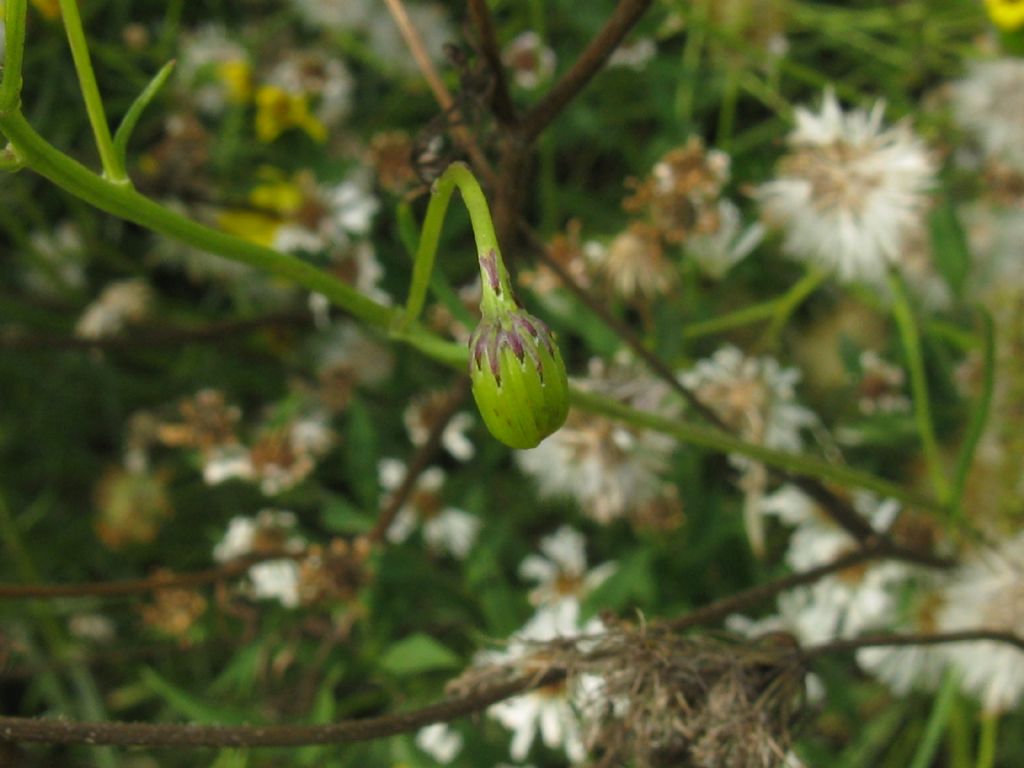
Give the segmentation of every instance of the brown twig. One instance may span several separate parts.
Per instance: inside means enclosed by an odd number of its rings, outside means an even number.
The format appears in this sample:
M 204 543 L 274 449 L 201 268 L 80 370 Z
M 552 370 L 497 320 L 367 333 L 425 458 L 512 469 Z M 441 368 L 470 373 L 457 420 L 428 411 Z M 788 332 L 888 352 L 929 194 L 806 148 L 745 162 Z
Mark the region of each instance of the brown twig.
M 30 334 L 9 331 L 0 333 L 0 350 L 36 350 L 65 349 L 69 350 L 86 349 L 107 350 L 132 349 L 195 343 L 218 342 L 230 336 L 242 335 L 274 326 L 297 326 L 308 325 L 310 321 L 308 314 L 288 312 L 269 314 L 265 316 L 220 322 L 193 328 L 169 328 L 137 326 L 120 335 L 98 338 L 83 338 L 74 336 Z
M 421 36 L 409 17 L 402 0 L 384 0 L 408 48 L 442 111 L 449 117 L 452 133 L 456 141 L 468 155 L 474 168 L 491 186 L 496 181 L 493 169 L 472 135 L 462 124 L 462 120 L 453 98 L 434 67 Z
M 922 646 L 968 642 L 978 642 L 985 641 L 1007 643 L 1024 652 L 1024 638 L 1011 632 L 985 629 L 974 629 L 937 633 L 879 633 L 844 639 L 839 639 L 804 648 L 801 652 L 802 659 L 808 661 L 826 654 L 847 652 L 870 647 L 901 646 Z
M 0 600 L 43 599 L 97 597 L 122 597 L 139 595 L 165 589 L 192 588 L 223 582 L 244 574 L 252 565 L 268 560 L 300 557 L 296 554 L 280 552 L 248 556 L 232 560 L 218 566 L 194 572 L 159 574 L 142 579 L 121 580 L 78 584 L 0 584 Z
M 762 603 L 789 589 L 813 583 L 827 576 L 856 566 L 871 560 L 884 559 L 904 560 L 928 567 L 943 569 L 954 567 L 954 561 L 937 558 L 922 559 L 921 554 L 882 542 L 859 549 L 820 566 L 783 577 L 739 592 L 692 611 L 680 617 L 664 621 L 661 625 L 676 631 L 712 624 L 732 614 Z
M 484 710 L 490 705 L 549 682 L 546 676 L 528 675 L 490 688 L 403 713 L 314 726 L 266 725 L 219 726 L 215 725 L 124 723 L 120 722 L 81 722 L 14 717 L 0 717 L 0 741 L 90 745 L 135 746 L 154 748 L 235 748 L 278 747 L 361 742 L 413 731 L 433 723 L 446 722 Z
M 507 80 L 496 37 L 492 18 L 486 0 L 469 0 L 468 7 L 470 19 L 477 32 L 480 51 L 488 66 L 493 78 L 493 87 L 490 100 L 491 110 L 501 124 L 514 127 L 518 122 L 518 116 L 509 93 Z
M 414 489 L 417 480 L 433 459 L 440 447 L 444 430 L 448 423 L 463 403 L 469 391 L 469 378 L 460 376 L 444 407 L 430 427 L 428 438 L 418 449 L 410 461 L 401 483 L 382 508 L 377 520 L 368 537 L 371 543 L 379 543 L 384 541 L 388 530 L 398 512 L 405 503 Z
M 550 124 L 597 73 L 616 48 L 652 4 L 652 0 L 619 0 L 618 4 L 603 28 L 589 44 L 569 70 L 564 74 L 539 103 L 534 106 L 522 119 L 518 133 L 525 143 L 532 143 L 546 127 Z

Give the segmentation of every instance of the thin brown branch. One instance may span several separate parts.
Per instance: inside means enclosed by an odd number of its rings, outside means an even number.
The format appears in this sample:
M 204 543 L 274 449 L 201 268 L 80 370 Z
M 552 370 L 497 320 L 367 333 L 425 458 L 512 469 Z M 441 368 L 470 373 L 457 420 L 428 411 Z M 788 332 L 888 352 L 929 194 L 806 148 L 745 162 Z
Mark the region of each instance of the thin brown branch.
M 508 84 L 495 32 L 492 18 L 486 0 L 469 0 L 468 4 L 469 16 L 477 34 L 480 51 L 493 77 L 493 86 L 490 99 L 490 107 L 496 118 L 504 125 L 515 126 L 518 122 L 518 117 L 509 93 Z
M 191 328 L 176 328 L 137 326 L 120 335 L 98 338 L 86 338 L 53 334 L 29 334 L 9 330 L 0 334 L 0 350 L 69 350 L 86 349 L 107 350 L 132 349 L 200 343 L 219 342 L 229 337 L 241 335 L 273 327 L 309 325 L 310 321 L 308 313 L 282 312 L 258 317 L 227 321 Z
M 619 0 L 618 4 L 603 28 L 590 43 L 572 66 L 558 81 L 538 104 L 525 115 L 520 126 L 520 137 L 527 143 L 534 141 L 545 128 L 553 121 L 599 71 L 617 47 L 652 4 L 652 0 Z
M 1011 632 L 983 629 L 975 629 L 936 633 L 880 633 L 864 635 L 852 638 L 835 640 L 802 649 L 801 655 L 803 659 L 808 661 L 821 656 L 833 653 L 842 653 L 872 647 L 923 646 L 969 642 L 980 642 L 984 641 L 1006 643 L 1024 652 L 1024 638 Z
M 452 133 L 457 143 L 468 155 L 475 170 L 484 177 L 489 184 L 493 185 L 496 176 L 489 162 L 472 135 L 462 124 L 462 119 L 454 100 L 434 66 L 421 36 L 409 17 L 402 0 L 385 0 L 388 9 L 399 30 L 402 37 L 442 111 L 449 117 Z
M 451 721 L 464 716 L 482 711 L 492 704 L 553 681 L 555 677 L 528 675 L 484 690 L 453 698 L 409 712 L 314 726 L 268 725 L 221 726 L 215 725 L 126 723 L 118 722 L 83 722 L 0 716 L 0 741 L 57 744 L 132 746 L 155 748 L 235 748 L 280 747 L 361 742 L 413 731 L 434 723 Z
M 924 558 L 918 553 L 882 542 L 856 550 L 833 561 L 814 568 L 792 574 L 739 592 L 692 611 L 680 617 L 659 623 L 675 631 L 680 631 L 698 626 L 705 626 L 719 621 L 730 615 L 750 608 L 764 602 L 789 589 L 813 583 L 829 575 L 854 567 L 871 560 L 886 559 L 902 560 L 929 567 L 944 569 L 956 565 L 953 561 L 930 557 Z
M 418 449 L 407 466 L 405 475 L 382 509 L 368 539 L 373 543 L 383 542 L 394 519 L 413 491 L 419 477 L 427 468 L 439 450 L 444 430 L 451 419 L 463 403 L 469 391 L 469 381 L 467 377 L 460 376 L 446 403 L 430 427 L 428 438 Z
M 161 573 L 142 579 L 103 581 L 78 584 L 0 584 L 0 600 L 43 599 L 101 597 L 123 597 L 139 595 L 165 589 L 193 588 L 224 582 L 242 575 L 253 565 L 267 560 L 300 557 L 294 553 L 281 552 L 247 556 L 232 560 L 218 566 L 198 571 L 183 573 Z

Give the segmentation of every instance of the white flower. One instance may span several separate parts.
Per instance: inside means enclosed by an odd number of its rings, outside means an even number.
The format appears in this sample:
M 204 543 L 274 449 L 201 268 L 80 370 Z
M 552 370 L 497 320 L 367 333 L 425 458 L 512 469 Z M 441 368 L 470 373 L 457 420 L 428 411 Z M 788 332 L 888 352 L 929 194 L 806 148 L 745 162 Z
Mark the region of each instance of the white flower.
M 607 63 L 608 67 L 621 67 L 641 72 L 646 66 L 657 54 L 657 45 L 654 39 L 646 37 L 642 37 L 631 41 L 620 44 L 612 54 Z
M 73 221 L 63 221 L 52 229 L 36 231 L 30 235 L 29 243 L 36 258 L 28 264 L 24 278 L 26 287 L 33 292 L 42 296 L 51 297 L 67 291 L 83 288 L 85 281 L 85 244 L 78 226 Z
M 551 749 L 562 749 L 572 762 L 577 763 L 586 758 L 586 748 L 582 737 L 578 707 L 574 705 L 581 692 L 563 683 L 534 691 L 498 703 L 488 709 L 488 714 L 514 733 L 509 752 L 514 760 L 521 761 L 526 757 L 539 733 L 542 742 Z M 541 608 L 521 630 L 513 635 L 505 652 L 480 655 L 482 660 L 507 663 L 514 662 L 524 671 L 544 668 L 543 651 L 538 651 L 537 643 L 600 632 L 604 628 L 599 620 L 593 619 L 581 630 L 579 626 L 579 603 L 574 600 L 562 600 L 552 606 Z
M 578 500 L 583 511 L 598 522 L 606 523 L 660 497 L 662 493 L 662 476 L 667 470 L 676 444 L 673 439 L 662 434 L 632 427 L 613 420 L 572 409 L 565 425 L 534 449 L 516 452 L 516 459 L 521 469 L 536 480 L 540 494 L 547 497 L 569 496 Z M 593 360 L 588 378 L 574 382 L 583 388 L 605 393 L 636 408 L 672 418 L 681 412 L 681 406 L 665 383 L 652 378 L 631 365 L 606 366 L 602 361 Z
M 68 629 L 73 636 L 79 639 L 100 643 L 108 643 L 114 639 L 116 634 L 116 626 L 109 618 L 101 614 L 93 613 L 81 613 L 72 615 L 68 621 Z M 0 31 L 2 31 L 2 25 L 0 25 Z
M 292 95 L 306 95 L 316 100 L 314 115 L 328 127 L 335 125 L 349 113 L 355 84 L 354 79 L 343 62 L 320 51 L 307 49 L 290 51 L 267 75 L 266 81 Z
M 1020 270 L 1021 252 L 1020 244 L 1024 241 L 1024 208 L 996 206 L 983 200 L 960 209 L 961 219 L 967 234 L 972 260 L 971 270 L 968 275 L 968 283 L 972 296 L 983 301 L 990 308 L 993 293 L 1010 292 L 1016 294 L 1024 289 L 1024 270 Z
M 232 518 L 224 537 L 214 548 L 214 559 L 220 562 L 225 562 L 248 555 L 260 548 L 261 536 L 270 536 L 272 542 L 293 529 L 296 524 L 296 516 L 288 511 L 269 509 L 260 510 L 256 518 L 237 516 Z M 289 550 L 296 551 L 301 550 L 304 541 L 299 537 L 292 537 L 283 543 Z
M 796 368 L 783 368 L 775 359 L 768 357 L 749 357 L 735 347 L 726 345 L 714 353 L 712 357 L 698 362 L 692 370 L 681 375 L 679 379 L 701 403 L 714 412 L 726 427 L 747 441 L 771 448 L 796 453 L 802 449 L 801 431 L 818 423 L 815 414 L 795 401 L 795 387 L 802 375 Z M 763 465 L 737 454 L 730 454 L 729 461 L 742 472 L 739 483 L 745 494 L 744 516 L 749 540 L 754 552 L 760 555 L 764 550 L 764 534 L 760 511 L 760 501 L 769 480 Z
M 175 79 L 181 89 L 202 112 L 215 115 L 223 111 L 232 97 L 230 77 L 225 77 L 232 67 L 241 75 L 247 78 L 250 65 L 248 53 L 240 44 L 229 38 L 223 27 L 211 23 L 201 27 L 184 39 L 178 59 Z
M 734 346 L 726 345 L 714 353 L 711 358 L 699 361 L 693 369 L 679 376 L 681 383 L 693 392 L 703 404 L 715 412 L 722 421 L 746 440 L 775 449 L 796 452 L 802 449 L 801 430 L 815 425 L 817 420 L 813 412 L 796 402 L 795 388 L 801 377 L 800 371 L 795 368 L 784 368 L 772 357 L 749 357 Z
M 432 467 L 422 472 L 407 500 L 398 511 L 387 532 L 387 539 L 393 543 L 401 543 L 409 537 L 418 525 L 422 526 L 424 540 L 432 550 L 446 552 L 459 559 L 465 559 L 479 535 L 480 522 L 478 518 L 460 509 L 444 506 L 440 493 L 444 482 L 444 471 L 437 467 Z M 407 469 L 401 461 L 391 458 L 381 459 L 378 467 L 381 486 L 388 491 L 395 491 L 403 481 Z
M 995 163 L 1004 163 L 1019 172 L 1024 172 L 1024 60 L 1017 58 L 1003 58 L 990 61 L 977 61 L 969 63 L 967 76 L 952 87 L 953 112 L 960 125 L 974 136 L 987 159 Z
M 419 75 L 420 70 L 401 35 L 391 15 L 382 3 L 376 2 L 371 5 L 372 11 L 366 21 L 365 30 L 366 38 L 380 65 L 403 75 Z M 416 29 L 428 55 L 435 64 L 444 62 L 444 45 L 458 38 L 452 27 L 447 10 L 441 4 L 426 2 L 409 2 L 404 5 L 412 27 Z
M 521 578 L 538 583 L 529 595 L 534 605 L 552 604 L 566 599 L 581 600 L 613 573 L 617 567 L 615 563 L 608 562 L 588 571 L 584 536 L 568 526 L 564 525 L 553 534 L 542 539 L 540 548 L 543 555 L 532 554 L 526 557 L 520 565 L 519 572 Z
M 357 384 L 375 385 L 382 383 L 390 377 L 394 367 L 394 357 L 389 348 L 367 334 L 355 323 L 342 320 L 322 335 L 314 342 L 317 367 L 318 373 L 322 376 L 331 371 L 343 370 L 349 373 Z
M 685 252 L 693 259 L 704 274 L 714 279 L 721 279 L 737 263 L 751 253 L 763 239 L 765 231 L 763 224 L 755 223 L 744 229 L 741 214 L 736 205 L 729 200 L 723 199 L 718 202 L 718 229 L 713 232 L 699 232 L 685 241 Z
M 519 87 L 530 90 L 537 88 L 551 77 L 555 70 L 556 58 L 554 51 L 543 44 L 538 34 L 531 29 L 519 34 L 506 45 L 502 55 L 503 63 L 511 71 L 513 82 Z
M 434 425 L 442 412 L 448 407 L 451 394 L 443 391 L 429 393 L 414 399 L 403 413 L 403 420 L 412 443 L 417 446 L 422 446 L 427 442 Z M 460 461 L 469 461 L 475 454 L 475 446 L 466 434 L 476 422 L 468 412 L 458 412 L 451 416 L 441 435 L 441 445 L 455 458 Z
M 221 563 L 256 553 L 283 549 L 292 552 L 300 552 L 305 544 L 301 537 L 290 534 L 296 523 L 294 513 L 264 508 L 255 518 L 241 517 L 232 518 L 224 537 L 214 548 L 214 559 Z M 249 592 L 253 597 L 261 599 L 276 599 L 285 607 L 294 608 L 300 603 L 298 563 L 290 559 L 276 559 L 255 564 L 248 569 Z
M 832 90 L 827 90 L 820 114 L 801 108 L 796 111 L 796 127 L 789 137 L 790 153 L 781 161 L 777 178 L 763 185 L 756 191 L 766 223 L 785 230 L 784 250 L 791 255 L 836 273 L 841 280 L 882 283 L 887 267 L 899 263 L 906 243 L 923 229 L 929 191 L 935 184 L 935 161 L 906 123 L 884 129 L 882 123 L 884 104 L 878 101 L 870 112 L 859 110 L 843 112 Z
M 277 599 L 285 608 L 293 608 L 298 606 L 300 602 L 299 587 L 299 571 L 298 564 L 291 560 L 274 560 L 253 565 L 247 573 L 251 583 L 251 593 L 253 597 L 260 599 Z
M 142 279 L 128 279 L 114 282 L 106 286 L 98 298 L 88 306 L 76 324 L 75 335 L 83 338 L 96 339 L 112 336 L 121 332 L 128 323 L 140 320 L 148 311 L 152 296 L 152 291 Z
M 805 644 L 821 643 L 837 637 L 850 637 L 867 630 L 889 625 L 898 617 L 899 590 L 906 582 L 911 572 L 906 565 L 895 562 L 882 562 L 857 566 L 822 579 L 809 586 L 791 589 L 778 598 L 778 616 L 767 623 L 754 626 L 758 631 L 787 630 Z M 836 560 L 857 547 L 857 542 L 822 512 L 814 501 L 793 486 L 784 486 L 759 500 L 759 513 L 777 515 L 784 522 L 797 526 L 790 538 L 786 561 L 796 571 L 804 571 Z M 891 500 L 877 501 L 871 494 L 863 493 L 854 496 L 853 507 L 881 533 L 889 529 L 899 511 L 899 504 Z
M 887 413 L 904 413 L 909 411 L 911 404 L 909 398 L 902 392 L 905 382 L 904 370 L 883 359 L 873 350 L 866 350 L 861 353 L 859 361 L 862 373 L 859 388 L 858 408 L 862 414 Z
M 253 480 L 255 476 L 255 472 L 248 449 L 239 445 L 227 445 L 212 448 L 203 458 L 203 479 L 209 485 L 216 485 L 231 479 Z
M 1024 637 L 1024 533 L 1020 533 L 995 550 L 974 553 L 957 572 L 944 592 L 944 606 L 939 615 L 939 627 L 945 632 L 980 629 L 1008 632 Z M 1024 691 L 1024 652 L 1008 644 L 988 641 L 963 643 L 948 646 L 947 655 L 962 673 L 961 684 L 964 690 L 978 698 L 987 713 L 1002 713 L 1014 708 L 1019 702 Z
M 375 10 L 376 3 L 371 0 L 291 0 L 298 14 L 309 23 L 314 26 L 322 27 L 335 31 L 355 30 L 365 26 Z
M 436 723 L 419 730 L 415 739 L 417 746 L 440 763 L 448 764 L 460 753 L 463 747 L 463 736 L 445 723 Z

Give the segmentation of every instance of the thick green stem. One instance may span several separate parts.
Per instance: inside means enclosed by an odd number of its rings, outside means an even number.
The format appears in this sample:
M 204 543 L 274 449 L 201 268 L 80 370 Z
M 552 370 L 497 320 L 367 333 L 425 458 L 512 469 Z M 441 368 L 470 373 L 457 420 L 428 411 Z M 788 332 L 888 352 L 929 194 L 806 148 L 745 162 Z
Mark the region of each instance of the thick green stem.
M 25 30 L 27 7 L 27 0 L 8 0 L 5 4 L 5 26 L 6 44 L 4 60 L 3 80 L 0 86 L 0 114 L 6 114 L 19 107 L 22 84 L 22 64 L 24 52 Z
M 51 146 L 34 131 L 21 114 L 16 113 L 0 117 L 0 128 L 14 146 L 28 167 L 72 194 L 102 210 L 201 249 L 285 278 L 326 296 L 334 303 L 362 321 L 384 330 L 388 329 L 397 311 L 374 302 L 343 282 L 299 259 L 207 227 L 169 210 L 128 188 L 111 182 L 97 175 Z
M 950 498 L 950 488 L 942 462 L 933 424 L 929 391 L 918 329 L 902 278 L 897 273 L 889 273 L 889 284 L 893 299 L 893 315 L 899 330 L 910 375 L 916 426 L 921 440 L 935 495 L 944 503 Z
M 611 398 L 576 388 L 570 388 L 571 402 L 577 407 L 671 436 L 684 443 L 726 454 L 741 455 L 770 466 L 798 475 L 813 477 L 842 486 L 862 488 L 907 504 L 934 511 L 943 511 L 942 506 L 934 500 L 922 497 L 912 491 L 872 475 L 844 466 L 834 465 L 813 457 L 776 450 L 759 444 L 749 443 L 719 430 L 662 417 L 655 414 L 639 411 Z
M 89 120 L 92 127 L 105 176 L 112 182 L 119 184 L 130 184 L 122 163 L 115 149 L 93 69 L 78 7 L 77 0 L 59 0 L 62 17 Z
M 453 191 L 458 188 L 469 213 L 479 256 L 483 257 L 492 250 L 498 253 L 498 242 L 486 199 L 479 184 L 468 167 L 462 163 L 454 163 L 435 181 L 414 260 L 413 274 L 403 324 L 416 322 L 423 309 L 431 275 L 433 271 L 441 232 L 445 216 Z
M 409 315 L 375 302 L 344 283 L 301 260 L 207 227 L 166 209 L 125 186 L 103 179 L 58 151 L 35 132 L 19 112 L 0 114 L 0 128 L 24 160 L 26 165 L 65 190 L 100 209 L 204 250 L 282 277 L 326 296 L 330 301 L 363 322 L 390 333 L 431 357 L 455 368 L 464 368 L 468 352 L 463 345 L 447 341 L 408 321 Z M 770 466 L 848 486 L 861 487 L 926 509 L 942 509 L 936 502 L 874 476 L 809 457 L 777 451 L 744 441 L 716 430 L 700 427 L 640 412 L 614 400 L 574 389 L 571 396 L 579 407 L 673 436 L 682 442 L 722 452 L 743 455 Z M 422 307 L 423 299 L 416 299 L 416 291 L 425 293 L 431 272 L 424 266 L 436 251 L 445 206 L 455 186 L 459 186 L 472 218 L 479 252 L 497 251 L 497 242 L 483 193 L 465 166 L 455 166 L 445 174 L 443 187 L 435 193 L 421 239 L 417 263 L 414 269 L 412 305 Z

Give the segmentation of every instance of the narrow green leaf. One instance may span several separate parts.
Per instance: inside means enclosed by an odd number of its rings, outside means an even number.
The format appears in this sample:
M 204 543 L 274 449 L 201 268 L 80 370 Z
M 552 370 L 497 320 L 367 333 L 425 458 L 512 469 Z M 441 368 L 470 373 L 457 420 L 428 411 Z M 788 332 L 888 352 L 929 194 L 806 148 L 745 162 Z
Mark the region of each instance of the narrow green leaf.
M 975 452 L 988 420 L 995 384 L 995 345 L 993 321 L 988 311 L 979 305 L 975 308 L 981 320 L 981 326 L 983 349 L 983 371 L 981 391 L 972 412 L 969 424 L 957 462 L 951 495 L 952 509 L 958 510 L 965 489 L 967 478 L 973 463 Z
M 143 684 L 147 686 L 151 692 L 181 716 L 199 723 L 219 723 L 240 724 L 249 719 L 244 715 L 225 708 L 214 706 L 173 684 L 151 668 L 142 669 L 141 677 Z
M 964 283 L 970 267 L 970 253 L 965 233 L 951 201 L 946 198 L 934 208 L 929 217 L 929 225 L 933 251 L 938 269 L 956 295 L 961 297 Z
M 959 675 L 950 668 L 946 674 L 941 687 L 937 695 L 923 735 L 913 758 L 910 764 L 910 768 L 928 768 L 931 764 L 945 730 L 955 701 L 958 688 Z
M 361 400 L 357 399 L 349 405 L 345 429 L 344 454 L 347 480 L 357 498 L 358 503 L 367 509 L 376 510 L 379 502 L 378 474 L 377 470 L 378 456 L 378 438 L 373 419 L 366 406 Z
M 429 636 L 418 632 L 394 644 L 385 651 L 381 659 L 381 665 L 387 671 L 397 676 L 413 675 L 428 671 L 459 668 L 461 664 L 459 657 L 449 649 Z
M 122 166 L 125 165 L 128 142 L 142 114 L 146 108 L 160 91 L 170 76 L 176 64 L 176 60 L 171 60 L 163 66 L 140 93 L 127 111 L 114 135 L 113 143 L 115 151 Z

